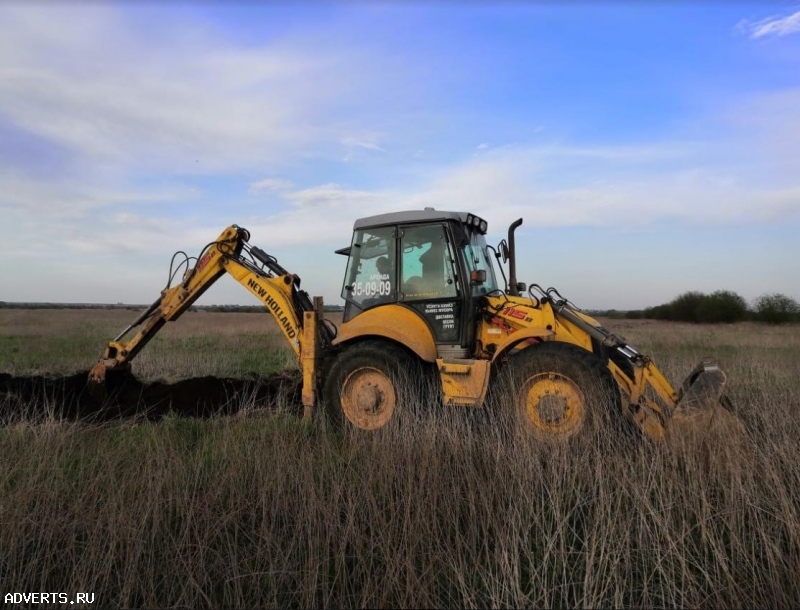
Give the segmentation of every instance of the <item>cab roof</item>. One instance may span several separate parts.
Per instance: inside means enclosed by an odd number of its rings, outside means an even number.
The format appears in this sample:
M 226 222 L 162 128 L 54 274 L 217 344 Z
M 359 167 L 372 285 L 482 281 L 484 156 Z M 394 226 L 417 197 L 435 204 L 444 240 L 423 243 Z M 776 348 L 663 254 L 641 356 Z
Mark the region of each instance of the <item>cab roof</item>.
M 416 210 L 390 213 L 361 218 L 356 220 L 354 224 L 354 230 L 369 228 L 380 226 L 424 222 L 449 221 L 455 221 L 464 223 L 468 223 L 468 216 L 473 216 L 465 212 L 451 212 L 434 210 L 433 208 L 427 208 L 423 210 Z
M 459 222 L 478 231 L 482 234 L 486 233 L 487 225 L 486 221 L 470 213 L 441 211 L 429 207 L 422 210 L 416 210 L 390 213 L 361 218 L 356 220 L 354 224 L 354 231 L 378 227 L 405 224 L 443 222 L 441 221 L 452 221 Z M 349 256 L 351 252 L 351 246 L 334 251 L 338 254 Z

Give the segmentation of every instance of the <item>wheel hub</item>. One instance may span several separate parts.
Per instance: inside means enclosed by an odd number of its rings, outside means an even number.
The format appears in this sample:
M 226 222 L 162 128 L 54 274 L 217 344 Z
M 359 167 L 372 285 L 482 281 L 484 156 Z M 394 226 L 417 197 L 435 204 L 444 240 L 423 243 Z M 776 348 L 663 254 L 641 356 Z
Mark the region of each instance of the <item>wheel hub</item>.
M 549 372 L 536 375 L 530 378 L 525 387 L 525 412 L 529 420 L 537 431 L 549 434 L 568 436 L 578 431 L 582 426 L 585 416 L 585 401 L 582 393 L 576 384 L 567 377 L 558 373 Z
M 394 411 L 396 403 L 396 395 L 391 379 L 383 372 L 376 368 L 370 367 L 362 367 L 353 371 L 345 380 L 342 386 L 341 404 L 345 417 L 358 428 L 369 430 L 380 428 L 388 422 Z
M 355 403 L 357 408 L 366 412 L 372 411 L 373 412 L 379 408 L 382 400 L 382 395 L 378 387 L 368 384 L 360 387 L 357 391 L 357 395 L 355 398 Z

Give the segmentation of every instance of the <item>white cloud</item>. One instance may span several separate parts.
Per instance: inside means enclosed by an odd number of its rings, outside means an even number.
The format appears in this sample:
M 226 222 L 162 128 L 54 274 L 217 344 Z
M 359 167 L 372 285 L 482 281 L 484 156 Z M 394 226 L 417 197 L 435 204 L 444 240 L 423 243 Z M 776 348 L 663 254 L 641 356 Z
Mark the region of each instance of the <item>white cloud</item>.
M 491 150 L 479 158 L 471 158 L 436 171 L 428 181 L 413 188 L 366 190 L 333 183 L 279 192 L 288 207 L 280 212 L 251 218 L 246 226 L 256 235 L 262 235 L 276 246 L 338 244 L 347 239 L 357 218 L 394 211 L 434 207 L 441 210 L 473 211 L 489 219 L 492 232 L 501 233 L 514 218 L 525 217 L 524 231 L 541 227 L 635 227 L 676 220 L 688 226 L 735 226 L 748 223 L 769 223 L 800 220 L 800 183 L 787 179 L 757 180 L 771 161 L 767 158 L 757 162 L 749 144 L 750 156 L 732 160 L 727 157 L 731 143 L 703 144 L 688 142 L 668 142 L 660 145 L 587 147 L 550 146 L 512 147 Z M 206 237 L 217 228 L 202 229 Z
M 351 139 L 346 139 L 343 143 L 347 146 L 361 148 L 374 151 L 385 152 L 385 149 L 381 147 L 376 144 L 369 142 L 358 141 Z
M 755 22 L 751 22 L 747 20 L 740 21 L 737 28 L 750 34 L 750 38 L 757 39 L 772 36 L 782 37 L 793 33 L 800 32 L 800 10 L 787 16 L 772 16 Z
M 68 219 L 78 222 L 89 214 L 96 214 L 98 210 L 107 210 L 130 204 L 139 206 L 150 204 L 176 204 L 197 198 L 202 192 L 195 187 L 180 185 L 146 188 L 125 186 L 124 182 L 118 183 L 100 180 L 87 180 L 85 184 L 77 184 L 69 177 L 63 179 L 55 178 L 44 180 L 26 175 L 22 172 L 0 168 L 0 208 L 22 211 L 27 214 L 39 216 L 40 224 Z
M 251 195 L 266 190 L 276 192 L 286 191 L 292 187 L 292 183 L 289 181 L 281 179 L 270 178 L 266 178 L 259 181 L 251 183 L 248 190 Z
M 281 195 L 290 206 L 287 210 L 265 217 L 254 217 L 247 226 L 253 233 L 263 235 L 273 246 L 302 245 L 329 245 L 348 241 L 352 230 L 353 223 L 357 218 L 396 210 L 407 204 L 407 199 L 399 193 L 388 191 L 370 191 L 347 188 L 339 184 L 331 183 L 283 193 Z
M 376 152 L 385 153 L 386 149 L 378 145 L 378 137 L 374 134 L 369 134 L 359 137 L 349 136 L 345 138 L 342 138 L 342 145 L 348 148 L 348 152 L 343 159 L 345 161 L 350 161 L 355 158 L 355 150 L 358 149 Z
M 366 189 L 332 182 L 299 187 L 279 176 L 250 182 L 249 193 L 272 192 L 283 205 L 270 206 L 269 211 L 249 210 L 250 217 L 230 219 L 235 203 L 213 209 L 193 220 L 185 214 L 177 221 L 155 220 L 149 225 L 141 219 L 148 213 L 120 209 L 101 217 L 92 210 L 147 204 L 185 205 L 198 199 L 199 192 L 185 186 L 124 189 L 115 181 L 70 188 L 58 181 L 41 181 L 7 170 L 0 172 L 0 207 L 47 214 L 73 226 L 71 234 L 61 223 L 51 231 L 53 243 L 84 252 L 94 240 L 94 251 L 114 252 L 115 244 L 126 243 L 127 248 L 165 252 L 174 246 L 202 246 L 232 220 L 254 227 L 276 245 L 338 244 L 349 235 L 355 218 L 397 210 L 433 206 L 438 209 L 475 210 L 489 219 L 494 230 L 521 216 L 526 218 L 525 230 L 533 226 L 636 226 L 676 218 L 689 225 L 777 222 L 799 218 L 800 194 L 795 170 L 800 157 L 800 92 L 785 92 L 751 99 L 724 114 L 724 136 L 633 145 L 594 146 L 554 144 L 489 148 L 480 155 L 425 169 L 425 178 L 414 183 Z M 178 244 L 164 244 L 155 229 L 166 226 L 183 240 Z M 136 240 L 126 238 L 126 233 L 136 228 Z
M 635 147 L 531 147 L 500 150 L 442 172 L 430 187 L 406 199 L 417 208 L 432 204 L 439 209 L 472 210 L 503 226 L 520 216 L 526 217 L 526 226 L 564 227 L 569 226 L 637 226 L 677 219 L 689 225 L 732 225 L 753 222 L 776 222 L 800 219 L 800 184 L 791 176 L 764 181 L 759 174 L 771 165 L 768 158 L 757 159 L 758 153 L 733 161 L 727 158 L 726 143 L 711 147 L 676 142 L 641 150 Z
M 91 164 L 114 163 L 133 171 L 138 168 L 203 173 L 272 164 L 332 136 L 319 118 L 333 111 L 346 92 L 358 91 L 360 84 L 346 68 L 359 59 L 346 52 L 310 50 L 285 38 L 257 47 L 239 46 L 209 32 L 193 31 L 189 25 L 163 36 L 132 27 L 115 11 L 91 6 L 26 10 L 5 6 L 0 7 L 0 118 L 66 149 Z M 373 146 L 368 140 L 358 145 Z

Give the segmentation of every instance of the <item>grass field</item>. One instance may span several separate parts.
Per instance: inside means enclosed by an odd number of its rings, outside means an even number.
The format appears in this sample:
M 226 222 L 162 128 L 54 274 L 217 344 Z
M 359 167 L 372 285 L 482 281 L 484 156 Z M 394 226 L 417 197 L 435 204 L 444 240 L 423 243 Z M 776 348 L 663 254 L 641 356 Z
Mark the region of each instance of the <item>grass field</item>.
M 294 354 L 278 330 L 271 316 L 265 313 L 231 313 L 189 312 L 160 331 L 135 361 L 136 375 L 144 380 L 164 379 L 169 380 L 210 375 L 225 377 L 241 375 L 248 372 L 271 373 L 294 365 Z M 102 354 L 103 347 L 137 317 L 138 312 L 123 310 L 82 310 L 78 309 L 24 310 L 0 310 L 0 371 L 16 375 L 67 374 L 89 368 Z
M 618 320 L 608 325 L 654 359 L 675 384 L 706 354 L 716 355 L 730 376 L 729 393 L 750 441 L 720 438 L 673 447 L 615 446 L 614 438 L 577 440 L 561 446 L 544 446 L 511 431 L 488 425 L 483 414 L 458 410 L 406 413 L 396 424 L 371 435 L 336 433 L 286 415 L 292 405 L 277 405 L 275 412 L 202 420 L 169 416 L 158 422 L 123 421 L 98 425 L 54 420 L 19 421 L 0 429 L 0 577 L 7 591 L 94 591 L 97 606 L 441 607 L 544 606 L 797 607 L 800 600 L 800 327 L 704 326 Z M 136 375 L 148 380 L 271 372 L 292 364 L 292 356 L 267 315 L 191 313 L 162 332 L 134 363 Z M 103 347 L 135 314 L 126 311 L 0 310 L 0 372 L 17 375 L 66 374 L 88 369 Z

